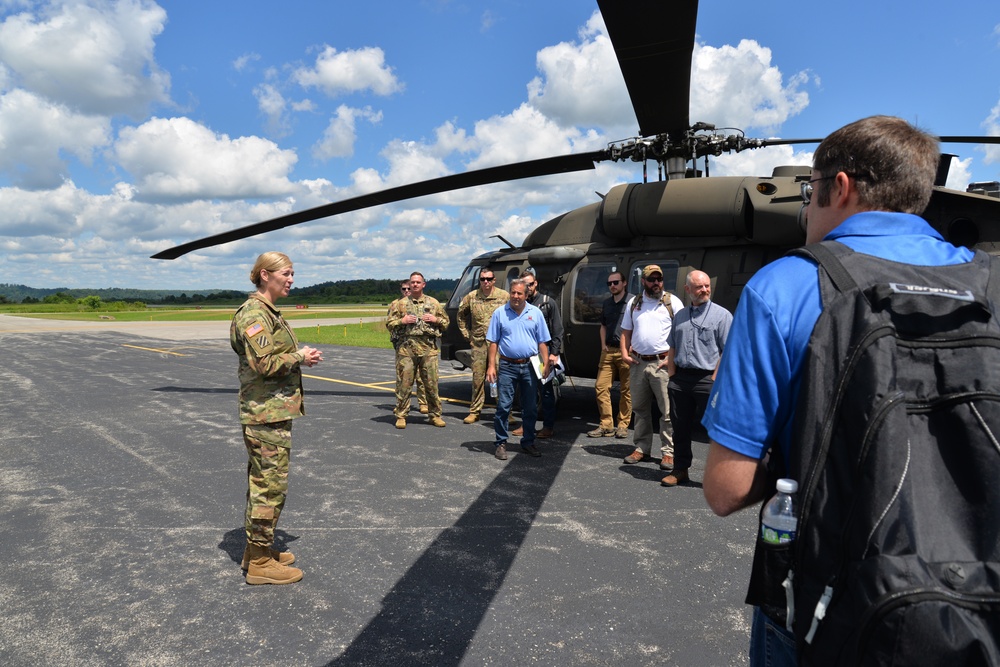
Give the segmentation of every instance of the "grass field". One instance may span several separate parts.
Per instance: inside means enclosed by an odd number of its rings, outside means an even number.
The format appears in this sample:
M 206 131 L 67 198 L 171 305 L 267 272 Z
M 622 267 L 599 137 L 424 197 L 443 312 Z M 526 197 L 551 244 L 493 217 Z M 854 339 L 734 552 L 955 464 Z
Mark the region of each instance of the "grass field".
M 333 325 L 310 327 L 296 327 L 295 332 L 300 343 L 309 344 L 322 344 L 391 349 L 392 347 L 384 321 L 359 324 Z

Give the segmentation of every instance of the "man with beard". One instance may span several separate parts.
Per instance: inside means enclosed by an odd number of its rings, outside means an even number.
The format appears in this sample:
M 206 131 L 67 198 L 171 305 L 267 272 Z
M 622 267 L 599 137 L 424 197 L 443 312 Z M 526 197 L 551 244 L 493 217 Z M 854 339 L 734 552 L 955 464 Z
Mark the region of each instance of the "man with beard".
M 668 428 L 669 405 L 668 388 L 669 378 L 666 367 L 668 362 L 668 339 L 675 315 L 683 306 L 681 300 L 663 289 L 663 272 L 657 264 L 646 265 L 642 272 L 643 293 L 634 298 L 626 308 L 622 321 L 621 349 L 622 359 L 630 365 L 630 381 L 633 410 L 636 416 L 633 439 L 635 451 L 624 459 L 625 464 L 636 464 L 652 455 L 652 424 L 651 403 L 656 400 L 661 416 L 659 422 L 660 456 L 660 469 L 671 470 L 674 462 L 672 438 Z
M 595 386 L 600 422 L 597 428 L 586 434 L 592 438 L 614 436 L 620 439 L 628 438 L 628 428 L 631 421 L 632 408 L 629 379 L 629 365 L 622 360 L 620 342 L 620 325 L 626 305 L 630 302 L 630 295 L 626 292 L 627 284 L 621 271 L 614 271 L 608 276 L 607 285 L 611 295 L 602 304 L 601 324 L 600 328 L 601 352 L 597 369 Z M 620 393 L 617 429 L 614 422 L 614 413 L 611 401 L 611 388 L 616 374 L 620 383 Z
M 672 487 L 689 480 L 688 471 L 693 459 L 691 439 L 694 425 L 704 412 L 710 394 L 733 317 L 728 310 L 711 301 L 711 280 L 706 273 L 696 270 L 689 273 L 685 282 L 685 290 L 691 305 L 677 312 L 668 337 L 668 389 L 671 425 L 673 429 L 674 465 L 673 471 L 660 481 L 663 486 Z

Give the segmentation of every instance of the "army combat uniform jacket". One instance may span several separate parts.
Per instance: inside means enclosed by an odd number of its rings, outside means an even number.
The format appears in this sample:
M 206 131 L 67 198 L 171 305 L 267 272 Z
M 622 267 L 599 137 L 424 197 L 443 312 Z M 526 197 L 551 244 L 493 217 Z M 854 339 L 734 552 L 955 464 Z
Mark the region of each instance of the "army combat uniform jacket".
M 424 356 L 436 352 L 438 339 L 448 327 L 450 320 L 442 305 L 432 297 L 424 295 L 417 299 L 410 297 L 401 298 L 391 303 L 387 316 L 386 325 L 391 337 L 398 341 L 396 348 L 397 354 L 405 356 Z M 425 312 L 435 315 L 439 320 L 435 323 L 427 323 L 421 319 Z M 419 320 L 412 324 L 403 324 L 402 319 L 408 314 L 415 315 Z
M 300 365 L 304 360 L 304 355 L 298 351 L 298 342 L 291 328 L 281 316 L 280 311 L 254 292 L 233 316 L 230 333 L 231 346 L 240 359 L 238 373 L 240 384 L 239 399 L 241 424 L 265 424 L 293 419 L 305 413 Z
M 473 345 L 480 346 L 487 344 L 485 338 L 491 317 L 494 311 L 501 307 L 509 301 L 509 293 L 504 290 L 495 287 L 489 296 L 485 296 L 481 289 L 474 290 L 465 296 L 460 303 L 457 314 L 457 323 L 462 336 Z

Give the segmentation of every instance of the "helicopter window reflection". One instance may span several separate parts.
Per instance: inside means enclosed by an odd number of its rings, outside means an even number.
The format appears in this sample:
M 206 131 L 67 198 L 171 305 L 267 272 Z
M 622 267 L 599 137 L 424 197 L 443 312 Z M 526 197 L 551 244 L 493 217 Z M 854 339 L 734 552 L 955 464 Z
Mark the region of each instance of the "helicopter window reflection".
M 467 268 L 460 280 L 458 285 L 449 301 L 447 305 L 448 308 L 457 309 L 463 297 L 478 286 L 478 276 L 483 267 L 482 266 L 472 265 Z
M 579 268 L 574 276 L 573 289 L 574 298 L 570 317 L 572 321 L 584 323 L 600 323 L 603 302 L 611 295 L 607 286 L 607 279 L 609 274 L 616 269 L 615 264 L 589 264 Z

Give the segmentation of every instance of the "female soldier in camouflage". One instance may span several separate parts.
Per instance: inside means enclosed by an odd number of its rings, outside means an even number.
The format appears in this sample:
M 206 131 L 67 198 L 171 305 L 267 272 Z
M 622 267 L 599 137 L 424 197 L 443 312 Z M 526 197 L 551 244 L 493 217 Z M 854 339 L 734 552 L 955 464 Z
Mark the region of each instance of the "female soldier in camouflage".
M 311 367 L 323 359 L 320 351 L 306 346 L 299 348 L 295 335 L 274 304 L 278 299 L 287 295 L 293 283 L 294 270 L 289 258 L 280 252 L 268 252 L 259 256 L 249 276 L 257 289 L 237 311 L 232 320 L 230 336 L 232 347 L 239 357 L 239 405 L 244 441 L 248 454 L 248 487 L 245 520 L 247 543 L 242 562 L 248 584 L 284 584 L 300 581 L 303 571 L 289 566 L 296 560 L 292 553 L 273 551 L 274 529 L 286 499 L 292 419 L 304 414 L 301 364 Z

